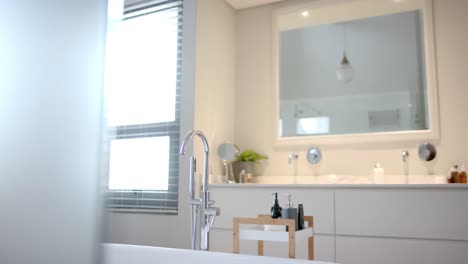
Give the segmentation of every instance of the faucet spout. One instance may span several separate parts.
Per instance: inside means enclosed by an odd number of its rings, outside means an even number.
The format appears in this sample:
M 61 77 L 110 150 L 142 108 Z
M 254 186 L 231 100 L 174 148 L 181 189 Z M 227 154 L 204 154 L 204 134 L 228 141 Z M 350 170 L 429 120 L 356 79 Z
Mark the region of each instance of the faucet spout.
M 202 131 L 197 130 L 193 129 L 194 130 L 190 130 L 185 136 L 182 142 L 180 147 L 179 152 L 180 155 L 184 155 L 186 154 L 186 150 L 187 144 L 193 137 L 194 136 L 199 136 L 202 141 L 204 147 L 204 151 L 205 153 L 209 153 L 209 146 L 208 141 L 206 137 Z
M 179 152 L 182 156 L 186 154 L 186 150 L 187 144 L 194 136 L 198 136 L 201 140 L 203 144 L 204 150 L 204 169 L 202 181 L 202 191 L 206 193 L 208 186 L 209 156 L 209 146 L 208 141 L 206 137 L 202 131 L 197 130 L 193 129 L 188 132 L 185 136 L 181 144 Z

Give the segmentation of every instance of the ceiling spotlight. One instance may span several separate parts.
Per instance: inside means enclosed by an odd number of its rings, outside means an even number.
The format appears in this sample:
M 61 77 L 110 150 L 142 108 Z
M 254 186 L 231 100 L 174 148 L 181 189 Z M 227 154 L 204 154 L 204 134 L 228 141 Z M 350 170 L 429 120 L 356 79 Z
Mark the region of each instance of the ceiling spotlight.
M 304 11 L 300 14 L 304 17 L 305 17 L 309 16 L 309 12 L 308 11 Z

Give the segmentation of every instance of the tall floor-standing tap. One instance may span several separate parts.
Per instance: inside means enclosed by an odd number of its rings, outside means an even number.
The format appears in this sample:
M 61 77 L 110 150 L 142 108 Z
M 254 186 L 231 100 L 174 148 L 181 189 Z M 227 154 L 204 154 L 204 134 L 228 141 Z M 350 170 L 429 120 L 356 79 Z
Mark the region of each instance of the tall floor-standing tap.
M 195 183 L 196 165 L 196 160 L 194 156 L 190 156 L 189 188 L 189 195 L 190 193 L 189 203 L 191 206 L 191 242 L 193 251 L 197 249 L 197 233 L 200 233 L 199 248 L 205 251 L 209 250 L 209 232 L 214 222 L 216 216 L 220 215 L 220 209 L 212 206 L 215 202 L 210 199 L 210 195 L 208 191 L 208 177 L 209 165 L 208 161 L 209 155 L 209 145 L 206 137 L 203 132 L 196 130 L 190 130 L 185 136 L 180 147 L 180 154 L 185 156 L 187 143 L 196 135 L 201 139 L 204 147 L 204 167 L 202 181 L 201 185 L 202 187 L 198 197 L 196 197 L 195 191 L 196 181 Z M 199 226 L 199 232 L 195 229 Z M 196 222 L 200 221 L 199 224 Z

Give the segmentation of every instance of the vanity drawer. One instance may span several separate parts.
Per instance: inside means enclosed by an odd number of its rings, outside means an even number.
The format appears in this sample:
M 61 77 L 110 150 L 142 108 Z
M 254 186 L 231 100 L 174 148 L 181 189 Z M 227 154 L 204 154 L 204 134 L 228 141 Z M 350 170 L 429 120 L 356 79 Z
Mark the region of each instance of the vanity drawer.
M 389 238 L 350 237 L 336 236 L 336 262 L 346 264 L 406 264 L 424 263 L 425 264 L 438 264 L 442 263 L 453 264 L 466 264 L 468 259 L 468 241 L 449 241 L 431 240 L 411 239 Z
M 336 217 L 336 235 L 376 236 L 389 237 L 446 239 L 459 240 L 468 240 L 468 191 L 464 189 L 450 189 L 446 190 L 426 189 L 379 189 L 371 190 L 367 189 L 351 190 L 337 190 L 335 195 Z
M 274 200 L 272 193 L 277 192 L 280 194 L 291 194 L 293 198 L 293 202 L 295 207 L 300 203 L 304 204 L 304 214 L 314 216 L 314 220 L 315 232 L 321 234 L 334 234 L 334 213 L 333 190 L 292 188 L 270 188 L 263 187 L 259 188 L 247 187 L 241 187 L 237 188 L 229 187 L 210 187 L 211 199 L 216 200 L 216 206 L 221 208 L 221 215 L 217 217 L 214 226 L 216 228 L 232 229 L 232 221 L 234 217 L 257 217 L 258 214 L 269 214 L 269 212 Z M 280 197 L 280 205 L 282 206 L 287 202 L 285 197 Z

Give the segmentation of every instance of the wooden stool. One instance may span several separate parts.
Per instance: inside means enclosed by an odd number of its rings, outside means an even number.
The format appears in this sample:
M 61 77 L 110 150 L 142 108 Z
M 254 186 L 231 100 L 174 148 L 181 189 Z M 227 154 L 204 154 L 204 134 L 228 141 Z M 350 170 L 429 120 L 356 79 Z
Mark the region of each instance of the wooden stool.
M 264 251 L 264 241 L 272 241 L 289 242 L 289 258 L 295 258 L 296 239 L 303 239 L 307 238 L 308 242 L 308 260 L 314 260 L 314 248 L 313 225 L 313 216 L 304 216 L 304 219 L 308 224 L 306 229 L 295 231 L 295 221 L 292 219 L 273 219 L 268 215 L 259 215 L 259 218 L 233 218 L 233 253 L 239 254 L 239 240 L 258 240 L 258 255 L 263 257 Z M 287 226 L 289 231 L 265 231 L 264 228 L 265 225 L 274 225 Z M 263 226 L 261 229 L 257 228 L 252 228 L 244 229 L 240 228 L 240 224 L 257 225 Z

